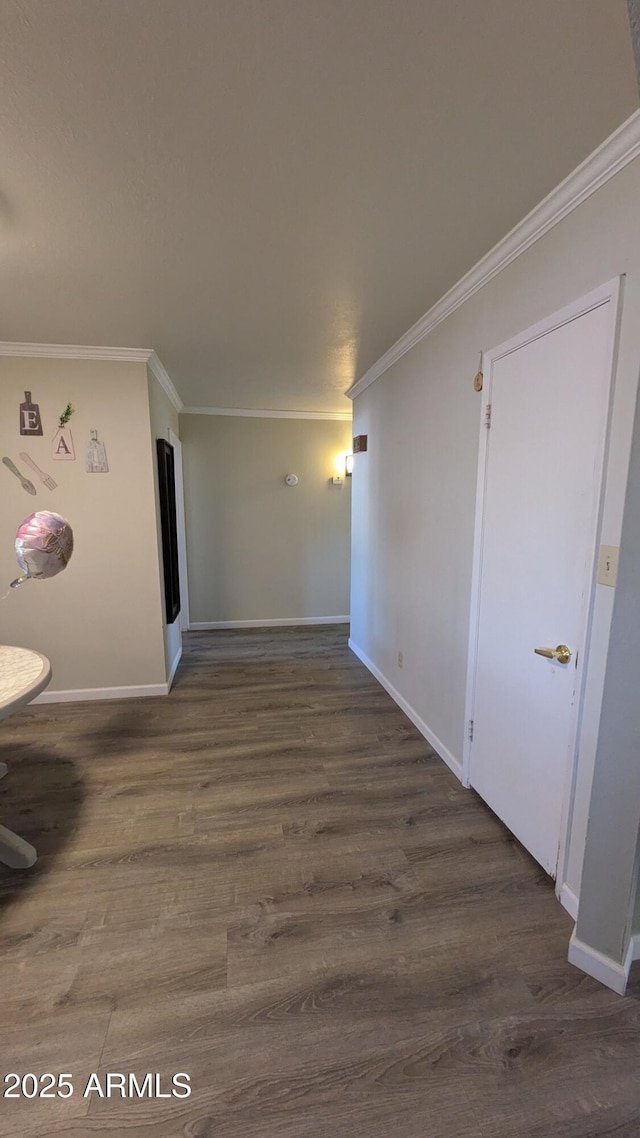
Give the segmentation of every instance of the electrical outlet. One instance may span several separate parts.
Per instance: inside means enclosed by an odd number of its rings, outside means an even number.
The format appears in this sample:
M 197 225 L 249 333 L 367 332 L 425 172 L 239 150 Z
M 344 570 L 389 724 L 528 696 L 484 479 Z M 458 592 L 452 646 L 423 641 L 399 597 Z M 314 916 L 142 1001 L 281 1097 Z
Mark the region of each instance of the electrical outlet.
M 403 652 L 399 650 L 397 658 L 398 667 L 401 669 L 403 668 Z
M 597 582 L 611 587 L 615 587 L 617 579 L 619 547 L 601 545 L 599 550 Z

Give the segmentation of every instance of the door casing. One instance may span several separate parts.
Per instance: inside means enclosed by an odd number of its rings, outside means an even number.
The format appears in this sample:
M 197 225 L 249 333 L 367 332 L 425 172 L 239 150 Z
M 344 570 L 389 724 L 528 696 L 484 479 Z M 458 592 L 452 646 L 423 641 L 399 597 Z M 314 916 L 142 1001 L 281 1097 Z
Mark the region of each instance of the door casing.
M 174 448 L 175 462 L 176 514 L 179 570 L 180 579 L 181 608 L 179 618 L 181 631 L 189 631 L 189 603 L 185 514 L 182 445 L 181 440 L 170 428 L 168 434 L 169 441 Z
M 615 278 L 501 344 L 482 353 L 482 369 L 484 380 L 482 391 L 473 556 L 463 758 L 463 785 L 470 786 L 472 754 L 472 743 L 466 728 L 473 719 L 480 608 L 483 535 L 485 507 L 485 487 L 488 451 L 488 432 L 485 425 L 488 405 L 491 400 L 491 374 L 494 361 L 604 304 L 610 305 L 608 360 L 608 374 L 602 378 L 609 388 L 608 412 L 603 418 L 596 461 L 600 488 L 592 517 L 593 551 L 590 585 L 585 598 L 582 635 L 578 647 L 579 661 L 572 727 L 572 736 L 565 775 L 556 887 L 556 892 L 561 895 L 565 879 L 570 829 L 581 742 L 581 724 L 585 708 L 585 686 L 590 658 L 600 654 L 606 658 L 608 642 L 608 628 L 592 629 L 597 557 L 606 475 L 607 441 L 609 433 L 622 292 L 622 278 Z M 602 701 L 602 687 L 590 693 L 591 701 Z M 597 708 L 591 706 L 590 723 L 598 722 Z

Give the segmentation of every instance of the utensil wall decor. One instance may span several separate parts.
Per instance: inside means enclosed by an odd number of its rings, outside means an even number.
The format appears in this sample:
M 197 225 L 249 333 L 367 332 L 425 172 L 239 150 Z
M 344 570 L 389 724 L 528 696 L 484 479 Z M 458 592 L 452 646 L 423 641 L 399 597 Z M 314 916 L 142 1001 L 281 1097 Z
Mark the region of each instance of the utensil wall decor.
M 20 404 L 19 414 L 20 428 L 20 434 L 24 436 L 43 436 L 43 431 L 42 424 L 38 405 L 31 402 L 31 391 L 25 391 L 25 401 Z
M 20 452 L 20 457 L 37 475 L 41 481 L 48 489 L 53 490 L 57 487 L 57 484 L 50 475 L 40 469 L 37 465 L 26 452 Z
M 3 464 L 18 478 L 21 483 L 23 489 L 31 494 L 35 495 L 36 491 L 35 487 L 32 482 L 25 478 L 9 457 L 5 456 L 2 459 Z
M 87 444 L 86 449 L 86 472 L 91 473 L 108 472 L 109 468 L 104 443 L 98 440 L 97 434 L 97 430 L 91 428 L 90 435 L 90 439 Z

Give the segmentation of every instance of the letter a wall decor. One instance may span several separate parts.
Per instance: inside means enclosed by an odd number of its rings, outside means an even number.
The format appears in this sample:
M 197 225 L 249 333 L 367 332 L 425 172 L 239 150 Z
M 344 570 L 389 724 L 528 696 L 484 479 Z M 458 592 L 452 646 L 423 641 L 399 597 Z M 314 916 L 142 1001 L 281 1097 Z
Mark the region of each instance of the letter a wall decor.
M 69 402 L 59 419 L 59 426 L 54 435 L 52 441 L 52 458 L 55 460 L 63 460 L 72 461 L 76 459 L 73 441 L 70 429 L 67 424 L 74 410 Z

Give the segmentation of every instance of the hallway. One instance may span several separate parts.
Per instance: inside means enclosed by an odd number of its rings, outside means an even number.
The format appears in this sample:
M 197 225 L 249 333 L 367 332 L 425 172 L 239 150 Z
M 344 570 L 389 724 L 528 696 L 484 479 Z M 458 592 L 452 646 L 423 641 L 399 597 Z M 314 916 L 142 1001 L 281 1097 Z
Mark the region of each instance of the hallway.
M 633 974 L 626 998 L 617 997 L 565 961 L 572 924 L 554 896 L 551 882 L 471 790 L 467 792 L 348 648 L 346 626 L 188 633 L 174 688 L 168 698 L 31 706 L 2 724 L 0 756 L 11 768 L 0 786 L 1 820 L 37 846 L 40 860 L 30 872 L 0 871 L 2 988 L 2 1073 L 71 1073 L 74 1093 L 67 1098 L 4 1100 L 0 1112 L 0 1138 L 107 1138 L 388 1138 L 637 1138 L 639 1132 L 640 984 Z M 94 1071 L 103 1083 L 106 1072 L 160 1073 L 163 1093 L 177 1071 L 190 1075 L 191 1096 L 135 1099 L 82 1094 Z

